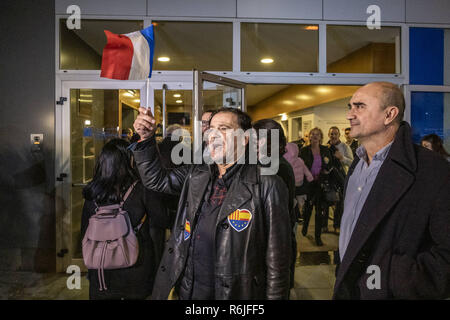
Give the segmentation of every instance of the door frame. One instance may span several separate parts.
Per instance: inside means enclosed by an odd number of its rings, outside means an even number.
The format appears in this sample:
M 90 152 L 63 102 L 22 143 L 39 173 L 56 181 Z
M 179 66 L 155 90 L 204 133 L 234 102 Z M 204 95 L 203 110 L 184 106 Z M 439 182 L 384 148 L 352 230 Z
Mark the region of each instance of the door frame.
M 66 174 L 61 181 L 55 180 L 55 195 L 56 199 L 55 203 L 56 221 L 56 272 L 65 272 L 68 266 L 73 265 L 78 265 L 82 271 L 87 271 L 82 259 L 72 258 L 71 251 L 73 247 L 72 228 L 71 193 L 72 183 L 71 160 L 71 128 L 70 89 L 98 89 L 103 90 L 136 89 L 140 90 L 141 106 L 144 106 L 148 94 L 151 109 L 154 111 L 154 90 L 162 89 L 165 83 L 169 89 L 174 88 L 181 89 L 192 88 L 192 83 L 180 82 L 173 82 L 169 83 L 161 82 L 150 82 L 148 87 L 146 81 L 83 80 L 69 80 L 57 79 L 56 92 L 55 90 L 57 102 L 62 97 L 68 99 L 61 104 L 55 103 L 55 177 L 59 178 L 61 173 Z
M 55 193 L 56 199 L 55 203 L 56 217 L 56 272 L 65 272 L 69 265 L 78 265 L 82 271 L 87 271 L 82 259 L 72 258 L 71 251 L 73 247 L 72 228 L 71 193 L 72 183 L 71 160 L 71 131 L 70 89 L 102 89 L 106 90 L 133 89 L 140 89 L 141 106 L 145 106 L 147 100 L 154 114 L 154 90 L 192 90 L 192 118 L 199 121 L 194 121 L 194 140 L 196 136 L 196 126 L 201 134 L 199 125 L 202 114 L 202 107 L 201 90 L 203 90 L 203 81 L 205 81 L 240 89 L 242 99 L 241 110 L 246 111 L 246 100 L 245 91 L 246 83 L 227 78 L 222 76 L 194 70 L 192 82 L 180 81 L 173 79 L 169 81 L 126 81 L 95 79 L 74 79 L 62 77 L 57 77 L 55 95 L 58 102 L 62 96 L 68 99 L 61 104 L 55 103 L 55 176 L 59 178 L 61 173 L 67 175 L 60 181 L 55 181 Z M 68 250 L 65 254 L 61 253 L 64 249 Z

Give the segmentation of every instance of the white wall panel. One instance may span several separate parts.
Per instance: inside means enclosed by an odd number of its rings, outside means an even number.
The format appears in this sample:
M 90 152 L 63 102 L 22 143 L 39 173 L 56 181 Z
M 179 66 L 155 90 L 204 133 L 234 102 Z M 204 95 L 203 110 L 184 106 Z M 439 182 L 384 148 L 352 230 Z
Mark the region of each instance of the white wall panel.
M 98 15 L 121 15 L 125 16 L 130 15 L 135 15 L 146 16 L 146 11 L 147 5 L 146 0 L 94 0 L 55 0 L 55 6 L 56 14 L 66 14 L 67 7 L 73 4 L 79 6 L 81 10 L 81 15 L 85 14 Z
M 148 0 L 148 16 L 169 16 L 198 17 L 236 17 L 236 0 L 163 0 Z
M 406 0 L 406 22 L 417 23 L 433 23 L 450 24 L 450 0 Z
M 405 18 L 405 4 L 404 0 L 323 0 L 324 12 L 324 20 L 335 20 L 358 21 L 366 21 L 371 14 L 367 14 L 367 8 L 371 5 L 377 5 L 380 7 L 381 21 L 398 22 L 404 22 Z
M 244 18 L 263 18 L 286 19 L 311 19 L 322 20 L 322 1 L 314 0 L 237 0 L 237 16 Z

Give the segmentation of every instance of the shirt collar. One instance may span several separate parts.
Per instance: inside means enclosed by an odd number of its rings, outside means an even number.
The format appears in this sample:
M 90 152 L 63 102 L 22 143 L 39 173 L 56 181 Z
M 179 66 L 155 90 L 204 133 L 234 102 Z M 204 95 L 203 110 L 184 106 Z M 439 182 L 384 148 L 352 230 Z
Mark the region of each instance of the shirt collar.
M 373 160 L 377 161 L 381 161 L 383 162 L 386 158 L 393 143 L 393 141 L 391 142 L 381 149 L 374 155 Z M 367 152 L 363 145 L 362 145 L 356 149 L 356 153 L 358 157 L 364 159 L 367 163 Z

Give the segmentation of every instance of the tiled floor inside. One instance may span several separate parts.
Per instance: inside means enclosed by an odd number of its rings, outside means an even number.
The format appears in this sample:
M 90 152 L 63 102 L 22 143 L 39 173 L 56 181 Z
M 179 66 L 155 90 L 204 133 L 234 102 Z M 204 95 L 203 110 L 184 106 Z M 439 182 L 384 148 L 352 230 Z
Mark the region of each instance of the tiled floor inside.
M 301 224 L 298 228 L 297 241 L 300 254 L 297 259 L 295 275 L 295 281 L 294 288 L 291 292 L 291 300 L 324 300 L 331 299 L 332 295 L 335 278 L 335 266 L 333 263 L 333 251 L 337 249 L 338 243 L 338 235 L 331 233 L 326 233 L 322 235 L 323 247 L 316 247 L 314 239 L 314 221 L 312 216 L 307 236 L 305 237 L 301 235 Z M 29 299 L 38 300 L 42 299 L 71 300 L 83 300 L 89 298 L 88 289 L 89 283 L 86 277 L 82 274 L 81 281 L 81 289 L 68 290 L 66 283 L 69 275 L 64 273 L 42 274 L 27 272 L 0 272 L 0 299 Z M 332 223 L 330 222 L 329 229 L 332 230 Z

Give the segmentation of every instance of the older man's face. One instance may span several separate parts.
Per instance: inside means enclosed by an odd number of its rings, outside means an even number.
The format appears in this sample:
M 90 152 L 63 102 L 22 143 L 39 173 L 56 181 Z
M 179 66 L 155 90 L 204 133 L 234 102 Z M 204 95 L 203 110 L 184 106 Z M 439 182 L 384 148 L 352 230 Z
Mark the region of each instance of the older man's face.
M 385 121 L 385 113 L 380 104 L 381 98 L 380 96 L 381 92 L 378 86 L 369 84 L 357 90 L 350 100 L 347 118 L 350 122 L 351 128 L 350 135 L 352 138 L 361 139 L 368 138 L 385 130 L 384 119 Z
M 340 140 L 340 131 L 334 128 L 330 130 L 329 129 L 329 134 L 328 134 L 330 139 L 330 143 L 334 145 L 337 144 Z
M 228 112 L 219 112 L 210 120 L 210 128 L 207 133 L 208 146 L 211 157 L 216 163 L 223 164 L 231 163 L 237 160 L 242 154 L 238 154 L 238 147 L 240 144 L 240 150 L 245 149 L 245 145 L 248 141 L 243 135 L 238 132 L 242 132 L 238 124 L 238 119 L 235 114 Z

